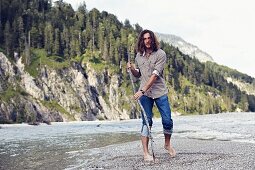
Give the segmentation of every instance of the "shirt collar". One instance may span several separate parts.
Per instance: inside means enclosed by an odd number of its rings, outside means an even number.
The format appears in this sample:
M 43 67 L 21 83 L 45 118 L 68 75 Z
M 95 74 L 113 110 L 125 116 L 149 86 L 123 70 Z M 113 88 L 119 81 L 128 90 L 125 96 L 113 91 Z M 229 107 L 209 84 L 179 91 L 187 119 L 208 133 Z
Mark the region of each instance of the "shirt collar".
M 144 57 L 146 53 L 145 54 L 145 50 L 142 55 Z M 150 54 L 150 55 L 154 53 L 154 52 L 153 50 Z

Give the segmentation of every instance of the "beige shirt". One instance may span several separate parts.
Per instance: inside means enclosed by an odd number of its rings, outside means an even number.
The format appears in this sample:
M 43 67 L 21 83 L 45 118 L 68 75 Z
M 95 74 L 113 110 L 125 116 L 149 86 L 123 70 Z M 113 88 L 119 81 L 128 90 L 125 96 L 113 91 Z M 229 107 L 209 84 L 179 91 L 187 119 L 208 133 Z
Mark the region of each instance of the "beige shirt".
M 158 75 L 157 79 L 153 84 L 150 89 L 148 89 L 145 93 L 146 96 L 153 98 L 158 98 L 168 93 L 168 92 L 163 75 L 164 66 L 166 62 L 166 53 L 161 49 L 160 49 L 155 52 L 153 52 L 147 57 L 143 54 L 142 56 L 139 52 L 136 56 L 135 61 L 141 75 L 140 78 L 141 82 L 139 90 L 143 88 L 150 78 L 152 74 L 154 74 Z

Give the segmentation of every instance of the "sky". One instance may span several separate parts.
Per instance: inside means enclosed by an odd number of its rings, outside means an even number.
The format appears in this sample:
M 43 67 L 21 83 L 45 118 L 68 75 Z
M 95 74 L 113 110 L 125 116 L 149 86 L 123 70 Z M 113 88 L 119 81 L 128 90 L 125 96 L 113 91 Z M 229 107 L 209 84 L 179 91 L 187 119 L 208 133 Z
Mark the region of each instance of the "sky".
M 255 13 L 253 0 L 85 0 L 86 5 L 88 10 L 96 8 L 101 12 L 106 11 L 117 16 L 118 19 L 124 23 L 125 19 L 128 19 L 132 25 L 138 23 L 142 28 L 165 34 L 173 34 L 182 38 L 186 41 L 196 46 L 210 55 L 211 55 L 215 62 L 221 65 L 224 65 L 249 75 L 255 78 L 255 56 L 254 52 L 255 48 L 254 42 L 255 38 Z M 84 0 L 64 0 L 64 2 L 70 3 L 75 10 Z

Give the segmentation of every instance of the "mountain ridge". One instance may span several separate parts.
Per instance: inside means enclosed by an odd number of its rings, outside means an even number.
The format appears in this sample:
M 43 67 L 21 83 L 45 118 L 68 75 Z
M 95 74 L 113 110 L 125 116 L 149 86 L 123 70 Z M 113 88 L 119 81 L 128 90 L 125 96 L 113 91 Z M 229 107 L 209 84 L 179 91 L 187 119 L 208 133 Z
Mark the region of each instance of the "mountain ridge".
M 210 61 L 214 61 L 212 57 L 207 53 L 199 49 L 200 48 L 192 44 L 187 42 L 182 38 L 178 36 L 171 34 L 165 34 L 157 32 L 155 33 L 159 40 L 161 40 L 172 45 L 177 48 L 182 52 L 194 58 L 195 56 L 199 61 L 203 62 Z

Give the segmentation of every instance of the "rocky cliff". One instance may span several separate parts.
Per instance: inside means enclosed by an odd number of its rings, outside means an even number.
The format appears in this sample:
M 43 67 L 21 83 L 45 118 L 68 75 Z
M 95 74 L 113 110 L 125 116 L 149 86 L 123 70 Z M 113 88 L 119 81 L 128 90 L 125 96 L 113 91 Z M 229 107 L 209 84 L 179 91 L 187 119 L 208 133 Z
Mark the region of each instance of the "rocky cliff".
M 22 61 L 22 56 L 13 62 L 9 61 L 7 57 L 2 53 L 0 53 L 0 122 L 6 123 L 9 122 L 40 122 L 63 121 L 86 120 L 114 120 L 129 119 L 130 117 L 129 109 L 123 109 L 122 105 L 126 102 L 130 103 L 129 96 L 125 95 L 125 90 L 119 89 L 120 83 L 119 75 L 109 74 L 107 70 L 105 69 L 98 73 L 91 67 L 89 63 L 81 64 L 75 62 L 71 63 L 71 67 L 57 70 L 51 68 L 45 65 L 38 68 L 39 72 L 39 76 L 33 77 L 25 71 Z

